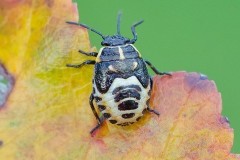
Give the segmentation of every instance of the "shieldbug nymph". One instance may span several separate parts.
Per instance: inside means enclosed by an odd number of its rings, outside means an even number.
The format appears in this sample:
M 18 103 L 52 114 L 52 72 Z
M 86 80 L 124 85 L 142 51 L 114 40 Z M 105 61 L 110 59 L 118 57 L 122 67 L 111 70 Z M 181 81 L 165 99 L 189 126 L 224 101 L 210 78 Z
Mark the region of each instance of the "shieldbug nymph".
M 144 22 L 142 20 L 136 23 L 131 26 L 131 30 L 133 35 L 133 39 L 126 38 L 120 34 L 120 22 L 121 14 L 118 14 L 117 23 L 117 34 L 110 36 L 106 36 L 94 29 L 86 25 L 73 22 L 67 22 L 68 24 L 77 25 L 87 29 L 101 36 L 103 40 L 100 45 L 104 46 L 98 52 L 92 52 L 88 53 L 81 50 L 78 51 L 83 55 L 96 57 L 96 60 L 88 60 L 80 64 L 75 65 L 71 64 L 67 64 L 68 67 L 80 68 L 85 65 L 94 65 L 93 90 L 90 96 L 89 103 L 94 115 L 96 118 L 98 123 L 90 132 L 91 134 L 100 127 L 104 120 L 108 120 L 110 123 L 122 126 L 124 126 L 132 124 L 140 119 L 147 110 L 159 116 L 158 112 L 150 108 L 149 101 L 153 82 L 148 72 L 146 65 L 148 65 L 157 75 L 172 75 L 165 72 L 159 72 L 149 61 L 145 60 L 141 57 L 140 53 L 133 44 L 137 41 L 137 34 L 135 28 Z M 102 116 L 99 116 L 93 103 L 93 99 L 95 101 Z

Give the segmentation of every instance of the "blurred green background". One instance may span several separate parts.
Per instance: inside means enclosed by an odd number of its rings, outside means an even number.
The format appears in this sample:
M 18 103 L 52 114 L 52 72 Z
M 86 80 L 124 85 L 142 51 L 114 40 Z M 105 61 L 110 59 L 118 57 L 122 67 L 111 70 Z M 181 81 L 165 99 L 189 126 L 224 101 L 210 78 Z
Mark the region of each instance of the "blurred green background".
M 215 81 L 222 95 L 223 103 L 223 115 L 228 117 L 232 128 L 234 128 L 234 145 L 232 149 L 232 153 L 240 153 L 240 68 L 240 0 L 150 0 L 95 0 L 75 0 L 78 4 L 80 15 L 80 21 L 96 29 L 104 34 L 116 34 L 116 17 L 119 10 L 123 12 L 121 27 L 121 33 L 130 38 L 132 37 L 130 26 L 135 22 L 143 19 L 146 21 L 136 29 L 138 34 L 138 40 L 135 45 L 145 58 L 149 60 L 161 71 L 177 71 L 200 72 L 206 75 L 211 79 Z M 101 37 L 91 32 L 90 37 L 92 45 L 100 48 Z

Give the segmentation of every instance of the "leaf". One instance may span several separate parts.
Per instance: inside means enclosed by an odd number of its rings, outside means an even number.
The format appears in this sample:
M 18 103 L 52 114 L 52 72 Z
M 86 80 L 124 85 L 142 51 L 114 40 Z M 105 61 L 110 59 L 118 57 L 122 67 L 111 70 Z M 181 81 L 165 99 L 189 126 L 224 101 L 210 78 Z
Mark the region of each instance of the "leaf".
M 76 6 L 70 0 L 60 1 L 49 0 L 35 1 L 26 0 L 24 1 L 0 1 L 2 8 L 0 12 L 1 23 L 0 28 L 0 37 L 3 41 L 0 45 L 0 60 L 15 80 L 14 87 L 4 107 L 0 109 L 0 159 L 22 159 L 26 160 L 39 159 L 53 160 L 58 159 L 159 159 L 167 160 L 172 159 L 225 159 L 240 159 L 237 155 L 229 154 L 233 141 L 233 132 L 225 118 L 221 116 L 221 98 L 213 81 L 208 80 L 207 78 L 196 73 L 175 72 L 172 77 L 164 76 L 154 78 L 154 84 L 151 99 L 151 105 L 162 114 L 158 116 L 147 113 L 139 122 L 128 127 L 119 127 L 106 122 L 93 137 L 88 132 L 96 125 L 96 121 L 89 106 L 88 101 L 91 90 L 91 82 L 93 67 L 84 67 L 79 70 L 65 67 L 66 63 L 79 63 L 89 58 L 78 54 L 79 49 L 86 51 L 95 50 L 90 45 L 87 32 L 79 27 L 67 25 L 64 21 L 78 21 Z

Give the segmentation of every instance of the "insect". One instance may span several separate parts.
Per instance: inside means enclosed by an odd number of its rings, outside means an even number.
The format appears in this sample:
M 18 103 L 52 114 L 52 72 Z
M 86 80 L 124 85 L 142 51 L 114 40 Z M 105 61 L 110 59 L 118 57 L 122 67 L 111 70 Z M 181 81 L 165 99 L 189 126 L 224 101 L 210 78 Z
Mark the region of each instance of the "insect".
M 133 44 L 137 41 L 137 34 L 135 28 L 144 22 L 142 20 L 136 23 L 131 26 L 131 29 L 133 36 L 132 40 L 121 35 L 120 30 L 120 26 L 121 12 L 117 19 L 117 34 L 110 36 L 106 36 L 94 29 L 86 25 L 73 22 L 67 22 L 68 24 L 77 25 L 87 29 L 101 36 L 103 40 L 100 45 L 104 46 L 98 52 L 92 52 L 88 53 L 81 50 L 78 51 L 84 55 L 96 57 L 96 60 L 88 60 L 80 64 L 67 64 L 67 67 L 81 68 L 82 66 L 89 65 L 94 65 L 93 90 L 89 99 L 90 106 L 98 123 L 90 132 L 91 134 L 100 127 L 104 120 L 108 120 L 110 123 L 122 126 L 130 125 L 139 120 L 143 115 L 147 111 L 154 113 L 159 116 L 158 112 L 150 108 L 149 101 L 153 82 L 147 70 L 146 64 L 158 75 L 172 75 L 166 72 L 160 72 L 148 61 L 143 59 L 140 53 Z M 101 118 L 98 114 L 93 103 L 94 99 L 98 107 L 98 109 L 102 114 Z

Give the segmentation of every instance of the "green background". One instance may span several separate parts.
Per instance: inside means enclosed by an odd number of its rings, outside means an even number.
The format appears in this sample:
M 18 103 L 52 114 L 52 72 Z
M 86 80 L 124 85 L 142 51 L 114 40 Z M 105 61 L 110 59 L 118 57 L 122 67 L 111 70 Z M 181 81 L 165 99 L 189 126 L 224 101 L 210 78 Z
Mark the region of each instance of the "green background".
M 234 146 L 232 150 L 233 153 L 240 153 L 240 93 L 240 28 L 240 0 L 146 0 L 78 0 L 78 5 L 80 17 L 80 21 L 100 31 L 104 34 L 116 34 L 116 17 L 119 10 L 123 12 L 121 28 L 121 33 L 130 38 L 132 37 L 130 26 L 135 22 L 144 19 L 144 23 L 136 29 L 138 34 L 138 40 L 135 45 L 145 58 L 151 61 L 156 67 L 162 71 L 177 71 L 200 72 L 206 75 L 211 79 L 215 81 L 222 95 L 223 103 L 223 115 L 228 117 L 232 128 L 234 128 Z M 92 45 L 100 48 L 101 37 L 91 32 L 90 37 Z

